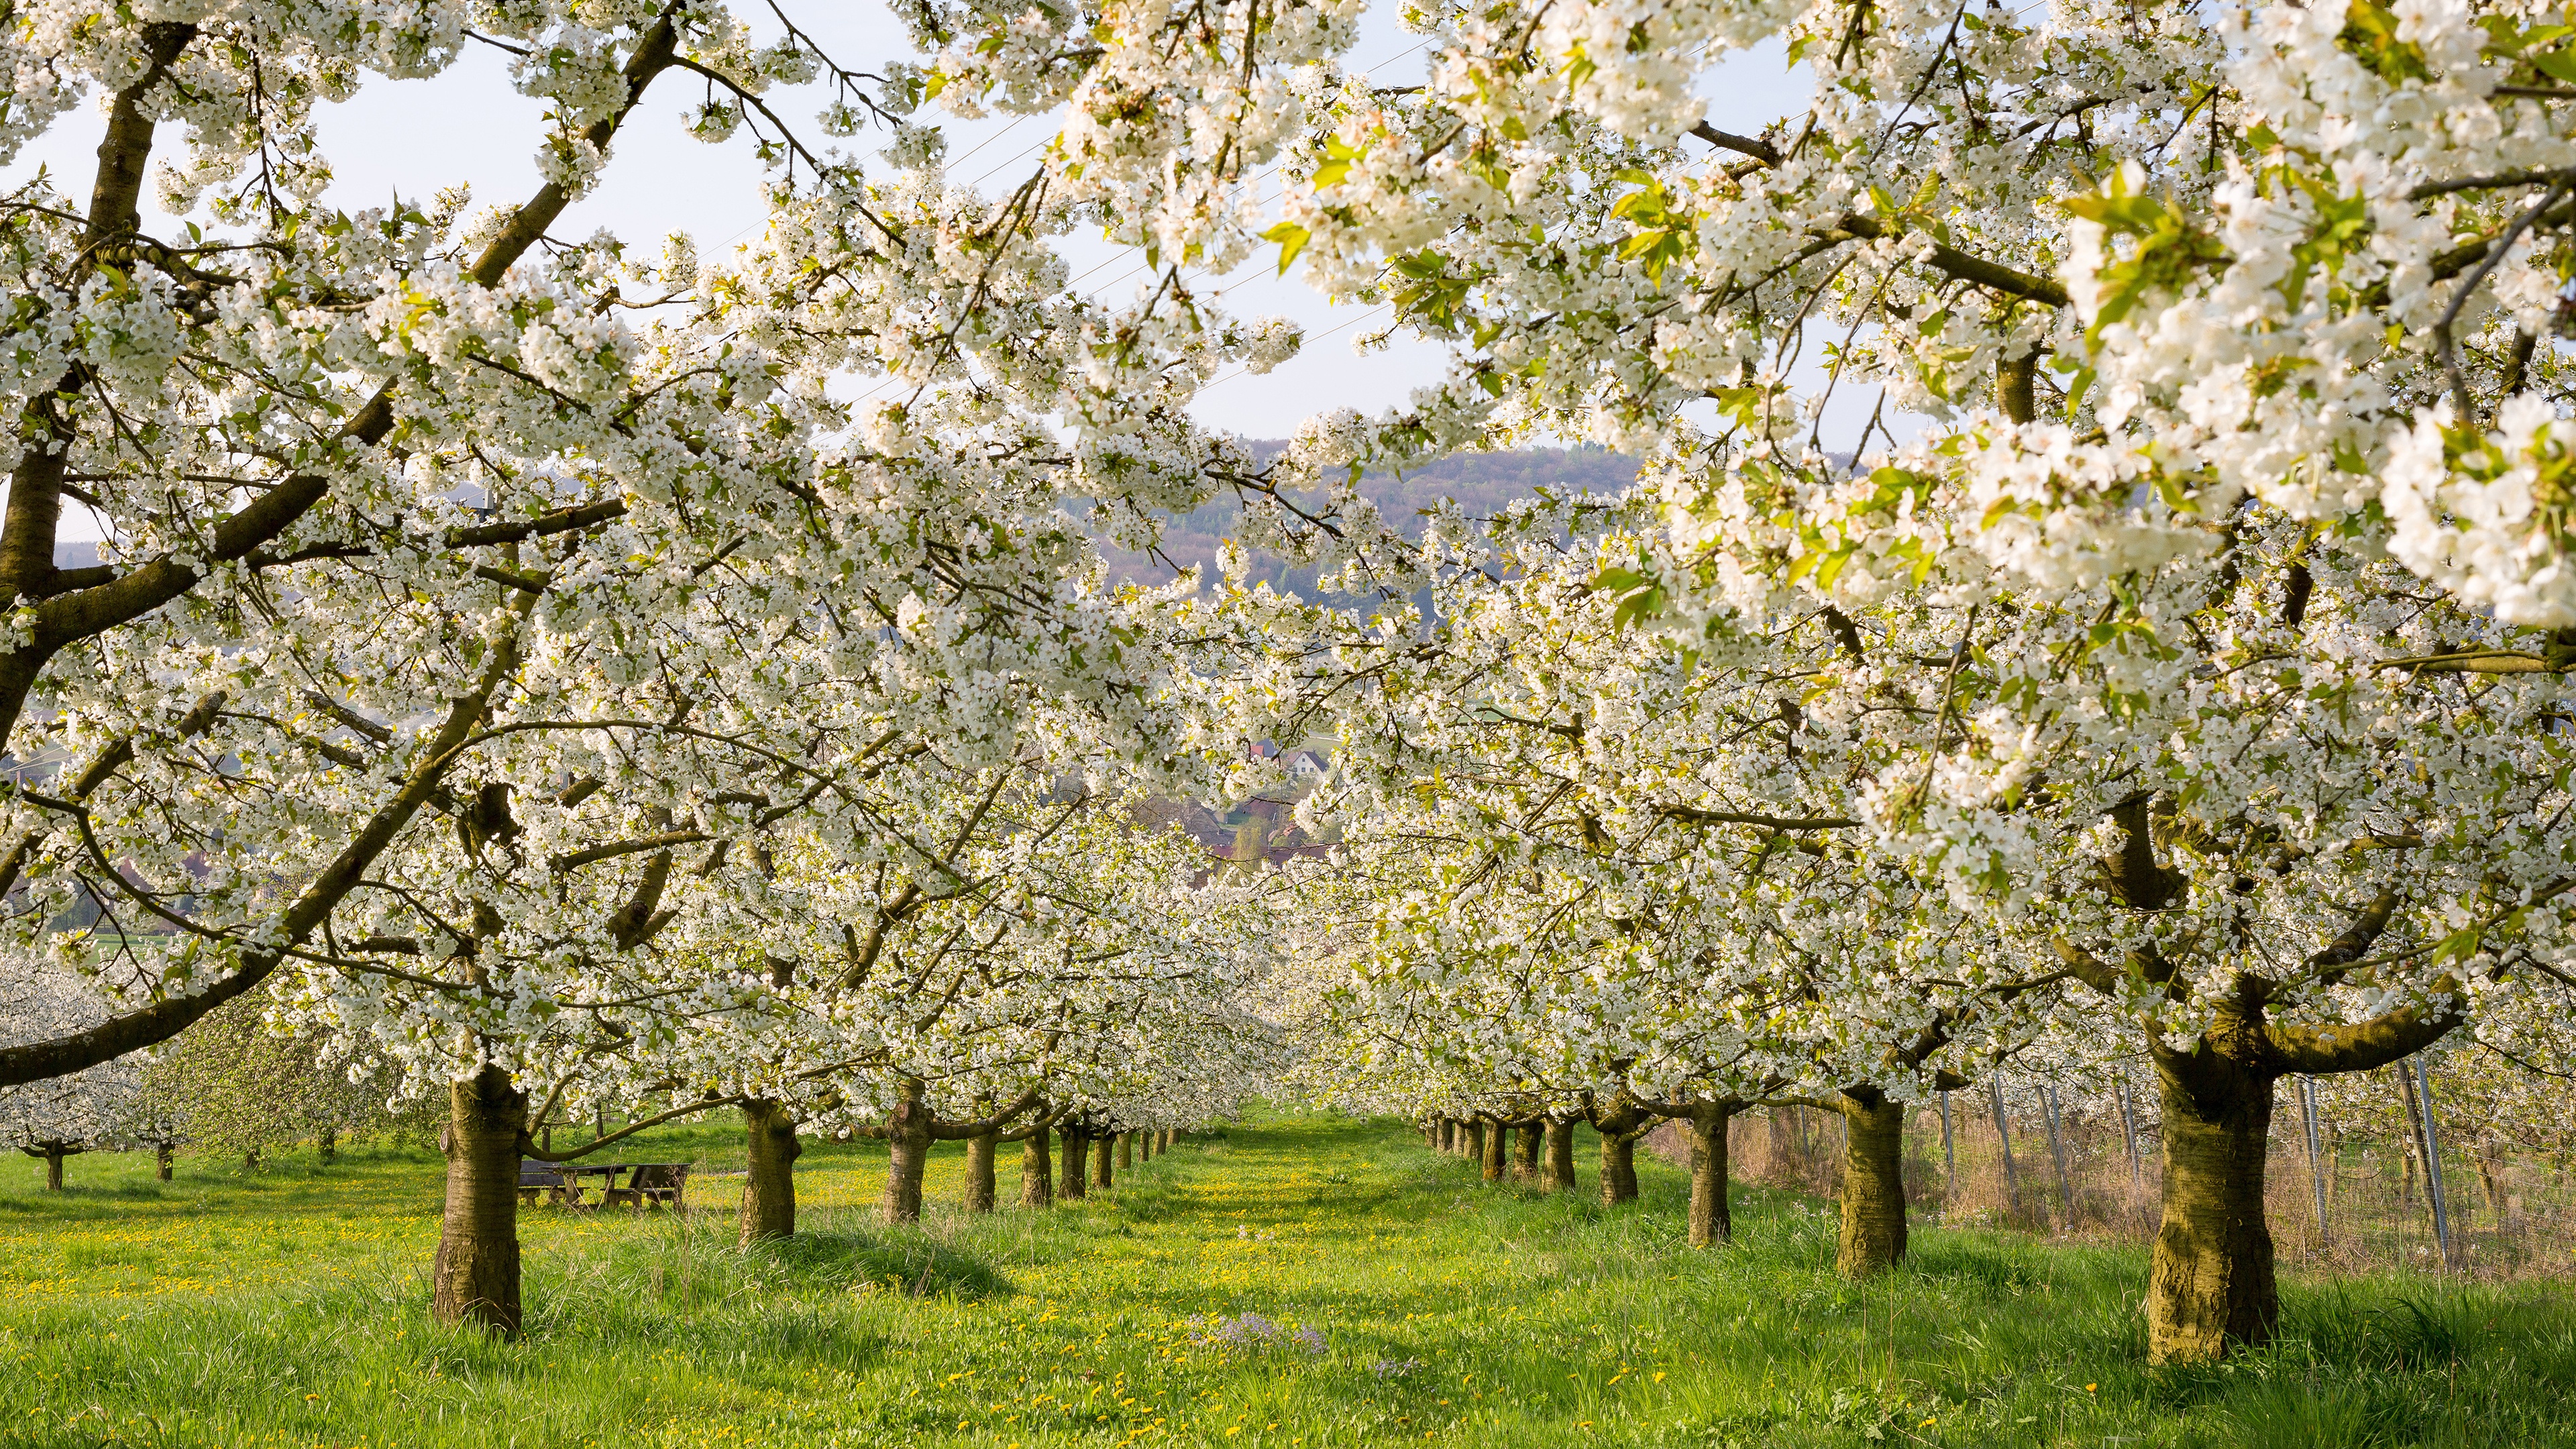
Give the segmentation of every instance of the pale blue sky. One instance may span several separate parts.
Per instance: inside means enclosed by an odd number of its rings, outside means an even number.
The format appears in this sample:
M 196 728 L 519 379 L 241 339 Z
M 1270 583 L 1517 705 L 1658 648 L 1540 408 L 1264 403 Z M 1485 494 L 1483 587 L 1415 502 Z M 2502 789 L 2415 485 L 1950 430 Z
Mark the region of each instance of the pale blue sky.
M 517 199 L 535 188 L 541 106 L 510 89 L 503 53 L 475 45 L 447 74 L 425 81 L 370 82 L 351 100 L 322 110 L 323 145 L 336 171 L 330 201 L 345 208 L 379 204 L 397 193 L 417 202 L 458 181 L 471 182 L 479 205 Z M 1293 272 L 1282 280 L 1264 257 L 1231 278 L 1199 280 L 1240 315 L 1284 313 L 1305 323 L 1310 340 L 1304 354 L 1267 376 L 1223 379 L 1203 396 L 1198 411 L 1206 423 L 1256 437 L 1282 437 L 1313 411 L 1348 405 L 1369 413 L 1394 405 L 1441 370 L 1434 348 L 1400 339 L 1366 358 L 1353 355 L 1351 340 L 1384 326 L 1384 310 L 1328 305 Z M 646 247 L 668 231 L 687 230 L 708 255 L 745 236 L 760 222 L 759 172 L 747 134 L 713 147 L 689 138 L 680 119 L 704 86 L 679 75 L 657 84 L 644 114 L 625 127 L 604 183 L 557 224 L 558 235 L 579 236 L 603 227 Z M 1054 128 L 1051 117 L 951 123 L 950 170 L 953 177 L 997 192 L 1017 184 Z M 1712 76 L 1706 88 L 1716 125 L 1749 132 L 1801 102 L 1803 77 L 1788 75 L 1776 49 L 1742 57 Z M 903 34 L 876 0 L 795 7 L 802 23 L 845 65 L 868 70 L 904 54 Z M 0 178 L 11 184 L 50 163 L 67 191 L 86 191 L 99 127 L 95 110 L 84 110 L 30 148 Z M 1352 59 L 1385 84 L 1404 84 L 1421 79 L 1420 39 L 1397 28 L 1395 6 L 1382 0 L 1369 13 Z M 1122 295 L 1145 276 L 1140 258 L 1115 256 L 1104 244 L 1076 241 L 1076 269 L 1095 268 L 1084 283 L 1106 296 Z M 816 89 L 771 98 L 780 113 L 806 123 L 823 95 Z M 1868 399 L 1837 399 L 1836 414 L 1856 405 L 1846 431 L 1867 416 Z M 147 215 L 146 228 L 174 230 L 167 218 Z M 764 9 L 745 8 L 757 28 L 768 19 Z

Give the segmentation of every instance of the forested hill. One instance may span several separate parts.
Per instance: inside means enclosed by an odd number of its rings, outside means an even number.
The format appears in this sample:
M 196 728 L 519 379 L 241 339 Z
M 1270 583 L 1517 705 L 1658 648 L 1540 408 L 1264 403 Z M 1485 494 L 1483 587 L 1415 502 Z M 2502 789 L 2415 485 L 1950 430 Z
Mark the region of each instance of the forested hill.
M 1364 475 L 1359 488 L 1407 535 L 1419 534 L 1422 510 L 1453 498 L 1472 515 L 1490 514 L 1513 500 L 1535 496 L 1537 491 L 1610 493 L 1626 487 L 1636 475 L 1636 459 L 1596 447 L 1459 454 L 1405 474 L 1371 473 Z M 1164 553 L 1179 566 L 1200 565 L 1211 585 L 1219 576 L 1218 552 L 1222 540 L 1237 535 L 1240 503 L 1228 497 L 1174 519 L 1165 536 Z M 1251 578 L 1312 598 L 1311 573 L 1291 570 L 1282 558 L 1255 552 Z M 1162 583 L 1174 578 L 1176 570 L 1146 556 L 1112 549 L 1107 552 L 1114 565 L 1139 582 Z M 1256 457 L 1266 459 L 1285 449 L 1285 441 L 1254 440 L 1248 445 Z

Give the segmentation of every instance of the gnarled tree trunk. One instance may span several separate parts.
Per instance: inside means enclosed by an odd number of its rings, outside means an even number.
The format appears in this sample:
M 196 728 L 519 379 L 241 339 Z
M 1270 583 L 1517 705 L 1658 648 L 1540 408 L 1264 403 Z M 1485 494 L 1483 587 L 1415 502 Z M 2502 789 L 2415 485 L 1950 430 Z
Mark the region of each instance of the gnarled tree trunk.
M 1481 1162 L 1484 1154 L 1485 1126 L 1481 1118 L 1471 1118 L 1464 1124 L 1461 1155 L 1472 1161 Z
M 448 1162 L 441 1236 L 433 1262 L 433 1316 L 444 1324 L 472 1324 L 514 1337 L 522 1330 L 520 1251 L 516 1235 L 517 1173 L 527 1119 L 527 1099 L 504 1069 L 487 1064 L 472 1079 L 451 1083 L 451 1116 L 441 1141 Z
M 1114 1160 L 1115 1134 L 1107 1134 L 1094 1139 L 1093 1162 L 1093 1179 L 1098 1189 L 1105 1192 L 1114 1190 L 1115 1177 Z
M 1021 1206 L 1030 1209 L 1046 1209 L 1051 1207 L 1053 1196 L 1052 1183 L 1053 1171 L 1050 1159 L 1050 1129 L 1044 1126 L 1033 1128 L 1023 1142 L 1022 1166 L 1023 1174 Z
M 1624 1101 L 1609 1111 L 1596 1111 L 1591 1118 L 1600 1138 L 1599 1163 L 1599 1185 L 1601 1200 L 1606 1208 L 1636 1200 L 1640 1192 L 1634 1166 L 1634 1141 L 1654 1119 L 1645 1109 L 1631 1101 Z
M 1550 1193 L 1570 1191 L 1575 1187 L 1575 1170 L 1573 1150 L 1573 1124 L 1571 1120 L 1550 1119 L 1544 1127 L 1544 1153 L 1540 1183 L 1542 1190 Z
M 995 1159 L 999 1134 L 996 1130 L 973 1135 L 967 1138 L 967 1168 L 963 1193 L 963 1205 L 969 1213 L 989 1213 L 995 1209 L 997 1197 Z
M 1062 1181 L 1059 1196 L 1067 1200 L 1079 1200 L 1087 1197 L 1088 1157 L 1088 1140 L 1079 1128 L 1069 1127 L 1063 1131 L 1062 1156 Z
M 1118 1134 L 1117 1169 L 1121 1172 L 1131 1171 L 1135 1164 L 1135 1146 L 1137 1135 L 1133 1130 Z
M 881 1212 L 884 1221 L 892 1225 L 919 1221 L 927 1160 L 933 1139 L 931 1107 L 922 1099 L 920 1083 L 908 1083 L 888 1125 L 889 1162 Z
M 1544 1122 L 1532 1121 L 1517 1129 L 1517 1137 L 1514 1167 L 1514 1180 L 1535 1186 L 1539 1181 L 1542 1158 Z
M 1694 1102 L 1682 1120 L 1691 1151 L 1691 1194 L 1688 1212 L 1688 1237 L 1692 1247 L 1704 1247 L 1731 1239 L 1731 1215 L 1729 1197 L 1729 1124 L 1738 1107 L 1734 1102 Z
M 1865 1278 L 1891 1266 L 1906 1254 L 1908 1229 L 1902 1175 L 1902 1135 L 1906 1108 L 1874 1087 L 1863 1085 L 1844 1088 L 1835 1099 L 1846 1125 L 1837 1270 L 1848 1278 Z
M 780 1103 L 764 1099 L 750 1099 L 742 1104 L 746 1141 L 746 1172 L 739 1213 L 740 1242 L 746 1246 L 756 1241 L 789 1237 L 795 1233 L 796 1215 L 793 1163 L 802 1151 L 794 1115 Z
M 1482 1181 L 1495 1185 L 1505 1180 L 1508 1174 L 1508 1129 L 1499 1122 L 1488 1122 L 1484 1126 L 1480 1164 Z
M 2149 1354 L 2152 1363 L 2202 1362 L 2221 1358 L 2232 1344 L 2257 1345 L 2269 1339 L 2279 1317 L 2273 1243 L 2264 1217 L 2265 1156 L 2273 1104 L 2273 1078 L 2212 1049 L 2206 1039 L 2190 1054 L 2153 1049 L 2163 1109 L 2164 1172 L 2161 1223 L 2154 1247 L 2148 1297 Z
M 156 1179 L 165 1183 L 173 1179 L 173 1148 L 169 1143 L 164 1142 L 155 1145 L 156 1169 Z
M 1605 1132 L 1600 1137 L 1599 1182 L 1602 1204 L 1612 1207 L 1635 1200 L 1640 1193 L 1634 1166 L 1634 1138 L 1626 1132 Z

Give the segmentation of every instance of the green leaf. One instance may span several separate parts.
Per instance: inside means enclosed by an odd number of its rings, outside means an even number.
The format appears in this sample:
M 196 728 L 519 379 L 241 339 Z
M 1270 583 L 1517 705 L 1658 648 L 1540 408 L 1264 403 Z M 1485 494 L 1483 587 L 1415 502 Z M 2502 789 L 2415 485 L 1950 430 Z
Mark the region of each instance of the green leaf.
M 1283 276 L 1310 239 L 1310 234 L 1306 228 L 1289 222 L 1282 222 L 1262 233 L 1262 238 L 1280 244 L 1279 274 Z

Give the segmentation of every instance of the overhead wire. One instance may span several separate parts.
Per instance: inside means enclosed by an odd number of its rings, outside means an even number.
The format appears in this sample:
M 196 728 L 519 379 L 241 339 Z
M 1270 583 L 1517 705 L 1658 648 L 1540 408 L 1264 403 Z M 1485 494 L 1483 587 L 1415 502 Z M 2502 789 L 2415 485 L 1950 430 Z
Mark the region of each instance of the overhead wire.
M 1152 263 L 1133 260 L 1132 250 L 1123 255 L 1114 253 L 1068 280 L 1068 288 L 1124 261 L 1131 262 L 1127 269 L 1093 286 L 1095 294 L 1138 275 L 1158 270 Z M 985 181 L 1047 146 L 1054 138 L 1050 136 L 1027 145 L 967 183 L 971 189 L 979 189 Z M 1404 60 L 1427 47 L 1432 40 L 1429 36 L 1357 73 L 1367 75 Z M 870 400 L 901 381 L 891 375 L 850 401 L 855 405 Z M 1350 319 L 1307 340 L 1315 340 L 1341 332 L 1386 309 L 1379 308 Z M 1258 170 L 1248 179 L 1256 189 L 1279 171 L 1284 162 L 1276 161 Z M 1213 275 L 1213 267 L 1180 272 L 1179 280 L 1185 283 Z M 956 159 L 962 161 L 1012 129 L 1007 126 Z M 1247 374 L 1248 366 L 1203 385 L 1202 390 Z M 1031 118 L 1025 114 L 1011 124 Z

